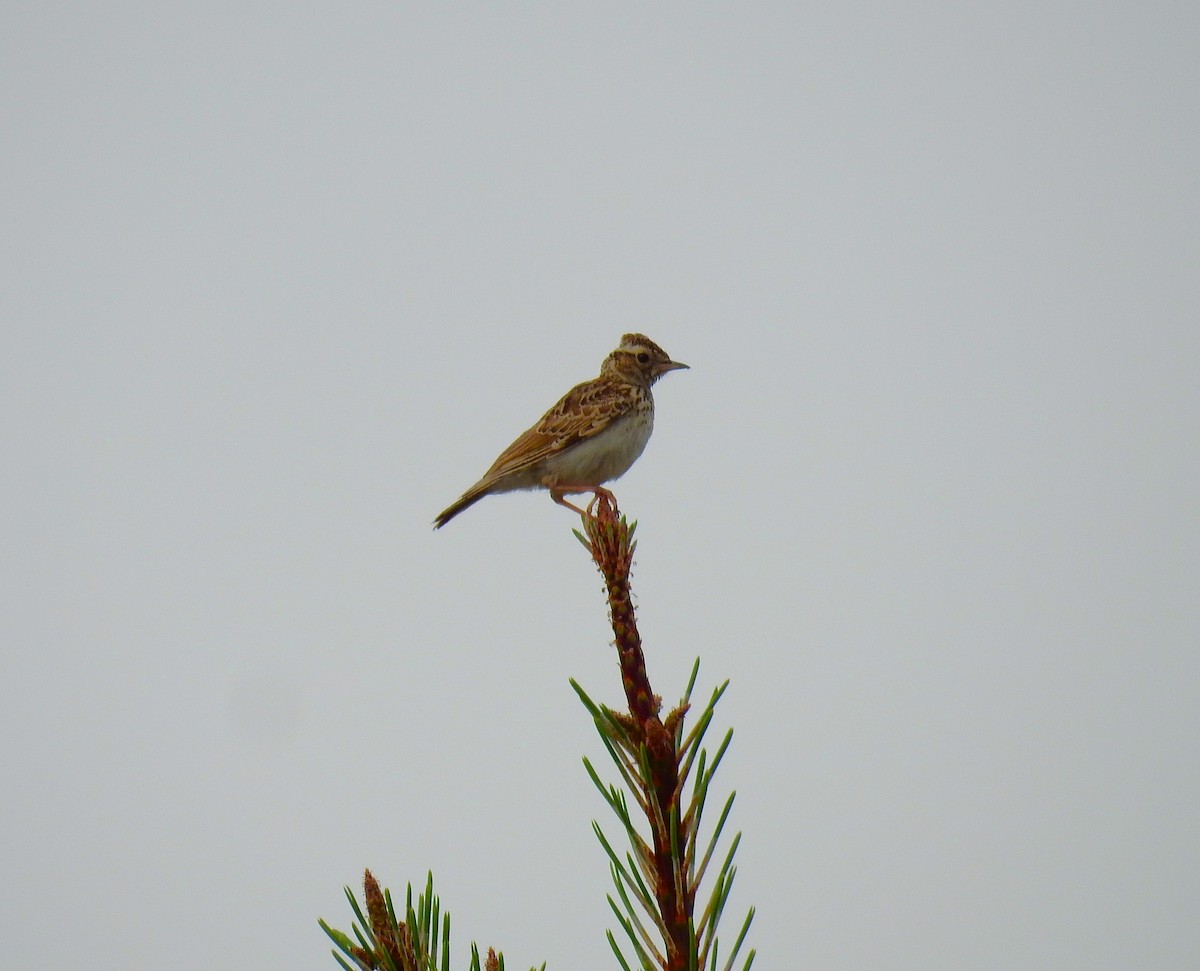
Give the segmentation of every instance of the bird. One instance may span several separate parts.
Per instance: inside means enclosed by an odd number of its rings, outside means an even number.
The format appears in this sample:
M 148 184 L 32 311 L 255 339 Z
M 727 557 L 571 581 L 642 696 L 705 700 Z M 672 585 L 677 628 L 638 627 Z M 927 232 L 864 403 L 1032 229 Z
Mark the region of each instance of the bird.
M 654 404 L 651 387 L 663 374 L 689 366 L 673 360 L 661 347 L 644 335 L 635 333 L 622 336 L 619 346 L 606 357 L 596 378 L 577 384 L 501 454 L 483 476 L 433 521 L 436 530 L 487 495 L 518 490 L 546 488 L 555 502 L 586 516 L 586 512 L 566 499 L 567 494 L 593 493 L 593 503 L 602 496 L 613 502 L 613 494 L 602 485 L 625 474 L 642 453 L 653 430 Z

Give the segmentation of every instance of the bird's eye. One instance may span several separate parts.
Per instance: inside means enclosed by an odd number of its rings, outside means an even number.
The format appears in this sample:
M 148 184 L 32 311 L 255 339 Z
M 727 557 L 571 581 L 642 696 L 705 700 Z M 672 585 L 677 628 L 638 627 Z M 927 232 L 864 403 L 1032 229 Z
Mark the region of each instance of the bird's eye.
M 644 365 L 650 363 L 650 355 L 644 351 L 637 354 L 637 358 L 638 362 Z

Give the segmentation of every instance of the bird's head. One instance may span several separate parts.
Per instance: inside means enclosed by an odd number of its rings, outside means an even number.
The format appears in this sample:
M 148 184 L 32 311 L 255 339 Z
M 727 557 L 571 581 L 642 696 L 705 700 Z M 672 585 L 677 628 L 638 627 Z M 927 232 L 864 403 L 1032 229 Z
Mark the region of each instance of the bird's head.
M 622 337 L 619 347 L 607 357 L 602 367 L 602 373 L 613 373 L 629 381 L 649 387 L 661 376 L 671 370 L 687 369 L 688 365 L 672 360 L 662 348 L 642 334 L 627 334 Z

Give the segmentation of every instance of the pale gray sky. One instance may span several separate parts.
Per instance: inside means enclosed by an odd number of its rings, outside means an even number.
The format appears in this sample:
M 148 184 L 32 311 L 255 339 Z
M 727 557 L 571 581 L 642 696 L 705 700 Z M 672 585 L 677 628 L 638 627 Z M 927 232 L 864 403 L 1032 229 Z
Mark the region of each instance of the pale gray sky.
M 6 967 L 332 969 L 317 917 L 349 925 L 341 888 L 368 866 L 397 891 L 432 868 L 455 923 L 460 968 L 470 939 L 504 948 L 512 967 L 609 968 L 606 864 L 589 826 L 604 811 L 578 760 L 603 755 L 567 678 L 616 704 L 621 697 L 598 578 L 573 537 L 573 518 L 540 494 L 491 497 L 435 535 L 429 522 L 570 385 L 591 376 L 625 330 L 642 330 L 692 367 L 659 383 L 657 435 L 616 494 L 641 527 L 636 583 L 652 680 L 670 702 L 699 654 L 702 688 L 732 678 L 720 723 L 737 729 L 724 774 L 744 841 L 730 922 L 754 902 L 763 969 L 1187 969 L 1200 951 L 1200 458 L 1197 451 L 1200 273 L 1200 8 L 1195 3 L 633 4 L 4 4 L 0 11 L 3 610 L 2 843 Z

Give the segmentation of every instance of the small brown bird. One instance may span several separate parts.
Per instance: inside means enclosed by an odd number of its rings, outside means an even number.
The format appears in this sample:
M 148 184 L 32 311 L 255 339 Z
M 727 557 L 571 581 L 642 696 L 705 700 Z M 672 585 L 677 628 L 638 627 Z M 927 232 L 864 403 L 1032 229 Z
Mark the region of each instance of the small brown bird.
M 575 386 L 533 426 L 509 446 L 476 484 L 436 517 L 435 528 L 439 528 L 480 499 L 490 494 L 525 489 L 547 488 L 555 502 L 581 513 L 581 509 L 565 499 L 567 494 L 590 493 L 612 499 L 612 494 L 602 484 L 622 476 L 643 452 L 653 429 L 654 407 L 651 385 L 666 372 L 689 367 L 673 360 L 655 343 L 641 334 L 625 334 L 619 346 L 604 360 L 599 377 Z

